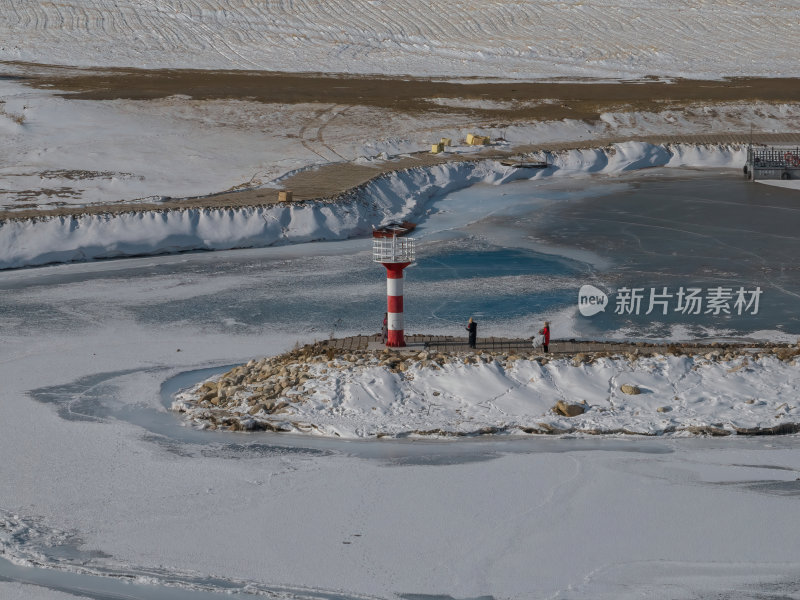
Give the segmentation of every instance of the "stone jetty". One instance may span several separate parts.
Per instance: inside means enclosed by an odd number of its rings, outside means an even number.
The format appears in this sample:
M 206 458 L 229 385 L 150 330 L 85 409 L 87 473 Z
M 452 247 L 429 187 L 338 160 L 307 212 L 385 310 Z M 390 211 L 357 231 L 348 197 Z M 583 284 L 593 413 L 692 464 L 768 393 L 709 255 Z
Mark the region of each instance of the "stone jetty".
M 327 340 L 296 348 L 279 356 L 254 359 L 180 393 L 172 404 L 173 410 L 183 413 L 196 425 L 208 429 L 226 429 L 236 431 L 314 432 L 315 425 L 297 420 L 294 408 L 309 400 L 316 390 L 318 378 L 329 378 L 346 369 L 378 367 L 395 374 L 403 374 L 412 369 L 441 369 L 453 361 L 463 365 L 496 363 L 505 369 L 518 360 L 536 361 L 543 366 L 555 358 L 577 367 L 605 358 L 623 359 L 632 363 L 652 355 L 697 356 L 709 362 L 727 362 L 746 357 L 751 360 L 773 357 L 793 365 L 800 352 L 800 344 L 764 344 L 740 342 L 703 344 L 666 344 L 560 341 L 550 344 L 557 351 L 546 354 L 530 345 L 530 341 L 493 338 L 472 351 L 461 339 L 429 336 L 408 336 L 409 344 L 406 348 L 382 348 L 379 336 L 357 336 Z M 553 406 L 553 413 L 569 416 L 581 413 L 575 406 Z M 762 433 L 792 433 L 788 431 L 763 431 L 750 428 L 737 433 L 752 435 Z M 640 392 L 635 386 L 623 385 L 619 392 L 628 395 Z M 561 433 L 565 431 L 548 427 L 529 433 Z M 659 407 L 659 413 L 669 412 L 669 407 Z M 695 433 L 715 433 L 702 429 Z

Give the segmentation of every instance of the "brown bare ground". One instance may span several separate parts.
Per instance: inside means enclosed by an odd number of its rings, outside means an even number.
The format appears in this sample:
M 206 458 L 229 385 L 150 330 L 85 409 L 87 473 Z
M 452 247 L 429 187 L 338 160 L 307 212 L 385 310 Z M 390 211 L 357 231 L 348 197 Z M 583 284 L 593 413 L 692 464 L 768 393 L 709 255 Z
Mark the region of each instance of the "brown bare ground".
M 319 102 L 379 107 L 413 115 L 459 112 L 465 116 L 465 125 L 491 125 L 570 118 L 594 121 L 603 112 L 675 110 L 700 103 L 718 104 L 739 102 L 800 103 L 800 80 L 744 78 L 716 81 L 684 80 L 664 81 L 656 80 L 608 82 L 584 81 L 511 82 L 453 81 L 393 77 L 229 71 L 113 69 L 83 69 L 7 62 L 5 71 L 29 86 L 54 90 L 71 100 L 156 99 L 181 94 L 197 99 L 242 99 L 271 103 L 298 103 Z M 478 154 L 467 156 L 446 156 L 421 153 L 373 165 L 339 163 L 301 172 L 283 182 L 285 189 L 292 189 L 295 201 L 330 200 L 389 171 L 452 162 L 506 157 L 512 153 L 489 147 Z M 83 207 L 69 206 L 46 209 L 0 211 L 0 220 L 58 216 L 206 207 L 211 208 L 256 206 L 278 203 L 277 189 L 247 189 L 199 197 L 171 199 L 158 203 L 138 203 L 124 202 Z M 653 143 L 747 143 L 751 132 L 739 131 L 675 137 L 668 136 L 636 138 Z M 430 102 L 434 97 L 524 104 L 520 106 L 485 109 L 460 107 L 456 110 Z M 543 150 L 560 150 L 589 145 L 597 147 L 625 140 L 609 139 L 514 148 L 513 154 Z M 756 132 L 752 140 L 761 143 L 800 143 L 800 134 L 767 134 Z

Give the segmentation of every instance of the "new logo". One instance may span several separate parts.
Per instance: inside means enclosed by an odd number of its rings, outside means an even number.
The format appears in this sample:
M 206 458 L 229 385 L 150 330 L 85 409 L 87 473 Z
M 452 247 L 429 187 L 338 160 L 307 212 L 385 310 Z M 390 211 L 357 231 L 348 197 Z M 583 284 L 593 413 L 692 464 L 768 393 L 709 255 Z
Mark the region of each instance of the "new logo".
M 605 310 L 608 303 L 608 296 L 603 291 L 592 285 L 586 284 L 581 287 L 578 294 L 578 305 L 580 313 L 587 318 Z

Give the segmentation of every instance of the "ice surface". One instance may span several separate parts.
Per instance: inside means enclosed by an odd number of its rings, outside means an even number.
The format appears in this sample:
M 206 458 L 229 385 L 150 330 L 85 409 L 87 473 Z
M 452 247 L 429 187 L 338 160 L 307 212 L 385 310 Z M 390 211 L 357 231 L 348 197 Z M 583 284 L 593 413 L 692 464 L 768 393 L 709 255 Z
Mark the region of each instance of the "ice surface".
M 520 322 L 529 335 L 540 320 L 550 317 L 560 338 L 685 339 L 733 335 L 796 342 L 798 333 L 795 308 L 798 285 L 790 259 L 796 252 L 795 192 L 751 184 L 730 171 L 712 176 L 673 168 L 581 179 L 558 177 L 502 185 L 481 184 L 453 192 L 417 213 L 418 263 L 407 270 L 406 309 L 409 332 L 462 335 L 463 321 L 475 314 L 482 323 L 480 335 L 520 336 Z M 214 277 L 208 278 L 208 256 L 197 254 L 176 255 L 170 260 L 142 258 L 94 264 L 93 286 L 65 285 L 52 290 L 43 284 L 6 297 L 6 320 L 19 331 L 46 320 L 54 331 L 68 331 L 71 324 L 93 322 L 97 300 L 112 303 L 124 318 L 154 324 L 165 320 L 197 324 L 219 332 L 238 333 L 259 330 L 265 322 L 320 339 L 351 332 L 379 332 L 379 318 L 364 324 L 364 314 L 380 315 L 385 309 L 385 281 L 369 257 L 370 238 L 296 244 L 220 254 Z M 646 288 L 727 285 L 762 286 L 763 296 L 758 315 L 615 315 L 611 310 L 588 319 L 577 315 L 576 291 L 589 280 L 611 291 L 625 285 Z M 22 281 L 62 281 L 72 269 L 46 268 L 3 273 L 12 290 Z M 152 260 L 154 265 L 146 289 L 124 283 Z M 747 222 L 754 248 L 739 244 L 742 222 Z M 340 308 L 331 313 L 329 297 L 343 300 Z M 64 293 L 63 302 L 53 309 L 48 299 Z M 143 310 L 135 304 L 156 294 Z
M 84 598 L 88 598 L 88 596 L 76 596 L 75 594 L 58 591 L 33 585 L 26 585 L 14 582 L 0 582 L 0 593 L 5 600 L 74 600 Z

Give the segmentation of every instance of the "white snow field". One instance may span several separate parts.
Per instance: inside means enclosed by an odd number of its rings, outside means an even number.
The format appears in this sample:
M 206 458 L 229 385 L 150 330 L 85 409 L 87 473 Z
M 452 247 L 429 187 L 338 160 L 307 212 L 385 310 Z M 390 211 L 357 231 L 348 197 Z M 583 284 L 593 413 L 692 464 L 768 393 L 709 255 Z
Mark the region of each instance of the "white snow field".
M 0 3 L 0 59 L 56 64 L 134 66 L 144 68 L 179 67 L 320 72 L 408 74 L 426 76 L 515 78 L 578 77 L 636 78 L 647 76 L 715 78 L 727 76 L 799 76 L 797 2 L 793 0 L 763 0 L 755 3 L 724 0 L 659 2 L 655 0 L 634 0 L 450 1 L 310 0 L 288 1 L 238 0 L 18 0 Z

